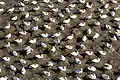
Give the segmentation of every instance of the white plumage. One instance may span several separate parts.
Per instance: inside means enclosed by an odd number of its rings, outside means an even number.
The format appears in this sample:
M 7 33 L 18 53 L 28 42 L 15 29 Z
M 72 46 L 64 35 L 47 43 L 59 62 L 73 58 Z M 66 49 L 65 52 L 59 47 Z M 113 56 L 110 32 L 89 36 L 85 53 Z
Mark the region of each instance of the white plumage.
M 14 51 L 11 53 L 15 56 L 18 56 L 18 53 L 15 51 Z
M 15 16 L 10 20 L 15 20 L 13 21 L 17 20 L 17 18 L 19 17 Z
M 120 76 L 118 76 L 116 80 L 120 80 Z
M 48 71 L 43 71 L 43 73 L 47 76 L 51 76 L 51 73 Z
M 84 43 L 87 39 L 87 37 L 85 36 L 83 36 L 82 41 L 84 41 Z
M 22 2 L 20 2 L 19 5 L 24 6 L 26 5 Z
M 18 60 L 20 61 L 20 63 L 26 64 L 26 61 L 23 59 Z
M 86 17 L 89 19 L 91 19 L 93 14 L 91 12 L 89 16 Z
M 110 76 L 106 74 L 102 74 L 103 79 L 108 80 L 110 79 Z
M 31 3 L 33 4 L 37 4 L 37 1 L 33 0 Z
M 53 62 L 48 62 L 48 66 L 53 66 Z
M 53 52 L 57 51 L 56 50 L 55 46 L 53 46 L 51 50 Z
M 11 33 L 8 33 L 5 37 L 5 38 L 10 39 L 11 37 Z
M 70 10 L 69 8 L 65 8 L 66 12 L 68 12 L 69 14 Z
M 96 34 L 92 37 L 95 39 L 99 37 L 99 33 L 94 33 Z
M 3 60 L 6 61 L 10 61 L 10 57 L 3 57 Z
M 116 41 L 117 39 L 118 38 L 114 35 L 111 39 L 112 41 Z
M 6 77 L 1 77 L 0 80 L 7 80 L 9 79 L 5 76 Z
M 87 31 L 88 34 L 91 34 L 92 32 L 91 28 L 90 27 Z
M 111 2 L 116 4 L 117 2 L 118 1 L 112 0 L 110 0 Z
M 32 64 L 33 65 L 29 65 L 31 66 L 29 67 L 36 68 L 40 65 L 36 64 Z
M 44 57 L 42 53 L 41 55 L 35 55 L 36 58 L 43 58 Z
M 62 26 L 60 26 L 60 29 L 62 30 L 66 29 Z
M 26 46 L 24 50 L 27 50 L 27 54 L 31 53 L 33 50 L 30 46 L 27 46 L 27 48 Z
M 80 59 L 79 58 L 75 58 L 75 60 L 77 64 L 81 64 L 82 63 Z
M 59 66 L 58 68 L 62 71 L 66 71 L 67 70 L 66 66 Z
M 20 31 L 19 33 L 22 35 L 26 35 L 28 33 L 25 31 Z
M 68 49 L 73 49 L 73 46 L 68 45 L 64 46 Z
M 50 13 L 43 11 L 41 12 L 45 15 L 48 15 Z
M 44 33 L 46 34 L 41 34 L 41 36 L 46 38 L 47 36 L 48 38 L 48 33 Z
M 21 39 L 16 39 L 15 42 L 20 43 L 22 43 L 23 40 Z
M 6 3 L 2 1 L 1 2 L 0 0 L 0 4 L 3 5 Z
M 0 12 L 4 11 L 4 8 L 0 8 Z
M 80 2 L 81 3 L 85 3 L 85 0 L 79 0 Z
M 62 80 L 69 80 L 65 77 L 64 79 L 64 77 L 60 77 L 57 79 Z
M 10 64 L 10 69 L 14 71 L 16 71 L 17 70 L 15 66 L 11 65 Z
M 88 66 L 88 70 L 92 71 L 96 71 L 96 68 L 94 66 L 90 66 L 89 68 Z
M 8 23 L 5 27 L 5 29 L 9 29 L 10 27 L 10 23 Z
M 32 23 L 29 22 L 25 22 L 23 23 L 28 26 Z
M 100 13 L 100 17 L 103 19 L 107 18 L 109 16 L 105 15 L 101 15 Z
M 71 15 L 70 18 L 74 18 L 73 19 L 77 18 L 77 15 Z
M 28 18 L 30 14 L 28 13 L 26 13 L 25 18 Z
M 56 44 L 60 43 L 60 39 L 59 38 L 54 40 L 53 40 Z
M 75 73 L 79 73 L 77 74 L 83 73 L 83 68 L 80 68 L 80 70 L 78 69 L 75 70 Z
M 42 48 L 43 47 L 47 47 L 47 46 L 45 43 L 41 43 Z
M 100 51 L 98 52 L 102 55 L 106 55 L 107 53 L 104 51 Z
M 39 21 L 39 18 L 38 17 L 34 17 L 33 20 L 38 21 Z
M 113 20 L 120 21 L 120 17 L 117 17 Z
M 17 77 L 13 77 L 13 80 L 21 80 Z
M 75 4 L 70 4 L 69 6 L 73 8 L 77 5 Z
M 53 18 L 49 18 L 49 19 L 51 22 L 55 22 L 55 19 Z
M 59 13 L 57 14 L 61 17 L 63 17 L 65 16 L 61 13 Z
M 86 7 L 91 8 L 92 8 L 93 5 L 92 4 L 90 5 L 87 1 L 86 6 Z
M 100 62 L 101 59 L 100 58 L 96 58 L 91 61 L 97 63 Z
M 82 49 L 86 49 L 85 45 L 84 44 L 80 44 L 80 46 Z
M 21 73 L 24 74 L 26 73 L 26 71 L 24 67 L 21 69 Z
M 87 76 L 91 79 L 96 80 L 96 78 L 97 78 L 95 74 L 93 73 L 94 74 L 90 74 Z
M 13 12 L 15 8 L 13 7 L 7 10 L 10 12 Z
M 60 57 L 60 60 L 65 61 L 66 59 L 62 54 Z
M 93 51 L 85 51 L 85 53 L 89 55 L 93 55 Z
M 112 29 L 111 26 L 106 24 L 105 27 L 108 29 Z
M 29 41 L 29 43 L 33 43 L 31 44 L 36 43 L 36 38 L 34 39 Z
M 120 7 L 120 6 L 116 6 L 114 9 L 114 10 L 118 10 Z
M 73 40 L 74 35 L 72 34 L 68 36 L 67 35 L 67 39 L 71 40 L 72 38 Z
M 50 0 L 42 0 L 44 1 L 42 2 L 49 3 Z
M 115 12 L 113 11 L 110 12 L 111 16 L 115 16 Z
M 59 32 L 52 35 L 54 35 L 54 36 L 58 37 L 62 34 Z
M 74 56 L 80 55 L 79 54 L 78 50 L 77 52 L 75 52 L 69 53 Z
M 79 26 L 85 26 L 85 22 L 81 23 L 79 23 Z
M 48 7 L 53 8 L 55 6 L 53 4 L 49 4 Z
M 111 65 L 107 63 L 105 63 L 104 66 L 105 69 L 110 70 L 112 69 L 112 65 Z
M 103 9 L 98 9 L 100 13 L 104 13 L 103 12 Z M 100 14 L 100 17 L 103 17 L 106 15 L 103 16 Z
M 105 4 L 104 8 L 108 8 L 109 6 L 109 4 Z
M 38 7 L 35 7 L 32 9 L 38 11 L 40 8 L 40 6 L 36 6 Z
M 50 29 L 51 29 L 51 26 L 47 25 L 44 25 L 45 28 Z
M 3 46 L 6 47 L 8 47 L 6 48 L 10 47 L 10 42 L 8 42 L 8 43 Z
M 21 11 L 25 11 L 25 8 L 23 7 L 19 7 L 20 12 Z
M 58 2 L 62 3 L 64 0 L 58 0 Z
M 24 2 L 30 1 L 28 0 L 24 0 Z
M 76 77 L 77 80 L 83 80 L 79 77 Z
M 70 18 L 69 18 L 65 20 L 64 19 L 63 23 L 69 23 L 70 22 Z
M 81 9 L 79 10 L 81 13 L 85 13 L 87 11 L 85 9 Z
M 53 8 L 52 11 L 57 12 L 58 10 L 58 8 Z
M 96 20 L 95 25 L 100 25 L 100 23 L 101 22 L 97 21 Z

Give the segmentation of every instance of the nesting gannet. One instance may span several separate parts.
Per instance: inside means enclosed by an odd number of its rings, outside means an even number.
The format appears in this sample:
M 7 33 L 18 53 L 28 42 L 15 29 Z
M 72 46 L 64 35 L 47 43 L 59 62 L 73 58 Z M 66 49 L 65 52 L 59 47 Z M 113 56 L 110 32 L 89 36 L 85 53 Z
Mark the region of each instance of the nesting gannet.
M 94 74 L 90 74 L 87 76 L 91 79 L 96 80 L 96 78 L 97 78 L 95 74 L 93 73 Z

